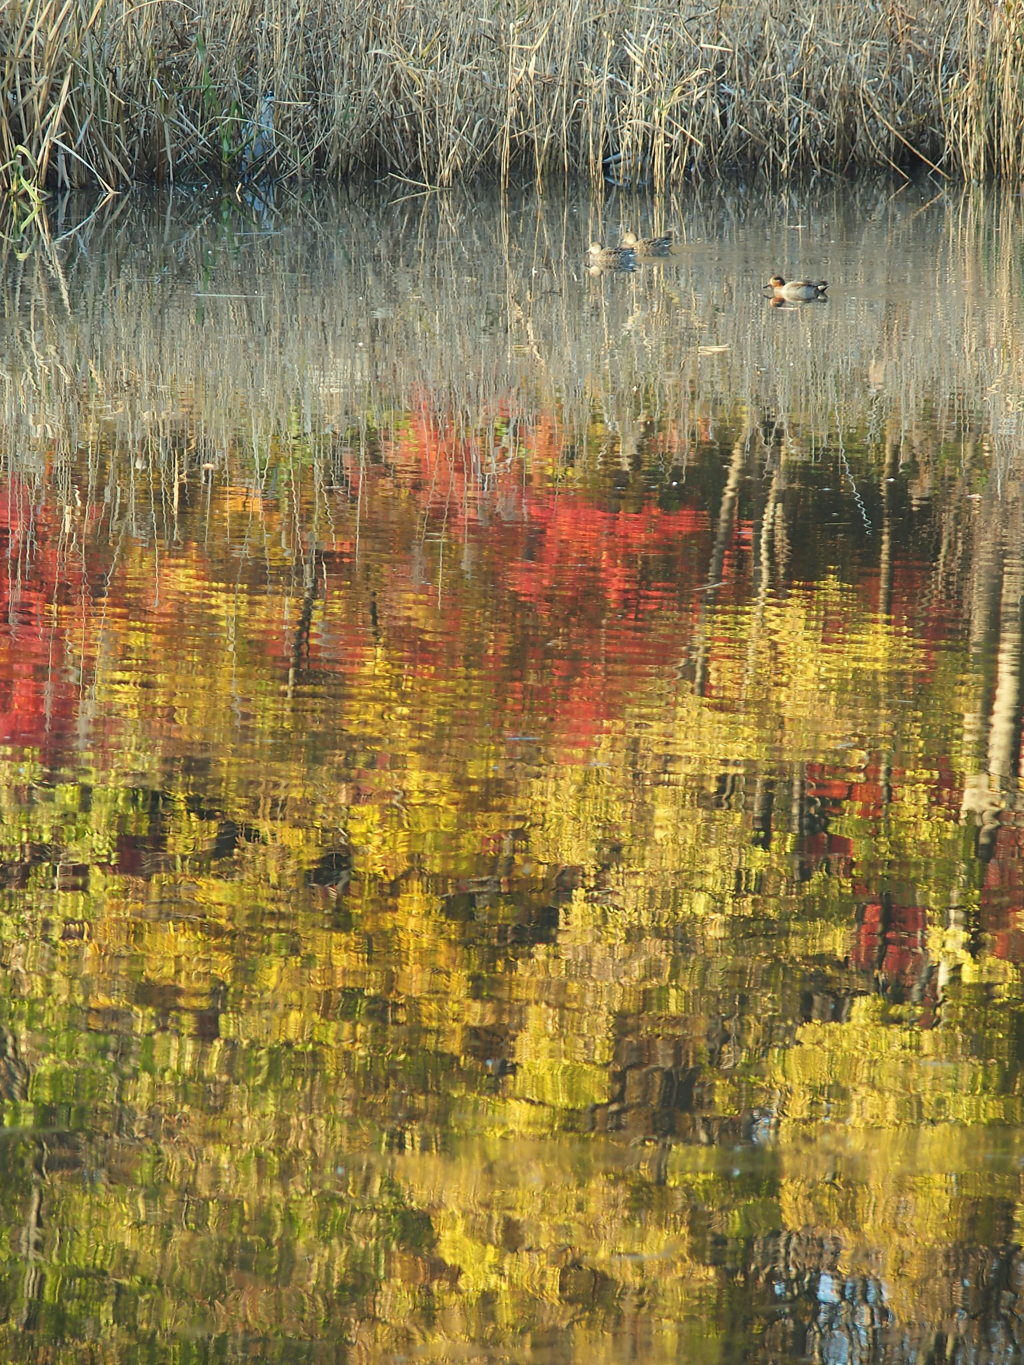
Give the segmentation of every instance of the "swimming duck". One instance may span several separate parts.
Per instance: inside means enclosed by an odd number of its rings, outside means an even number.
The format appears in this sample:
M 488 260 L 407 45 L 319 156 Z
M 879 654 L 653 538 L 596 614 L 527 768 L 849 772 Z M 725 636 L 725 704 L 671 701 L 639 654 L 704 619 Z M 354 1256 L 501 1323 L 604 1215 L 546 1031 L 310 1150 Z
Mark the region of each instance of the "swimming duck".
M 809 301 L 823 298 L 828 285 L 826 280 L 813 280 L 785 281 L 780 275 L 773 275 L 763 288 L 771 288 L 775 299 L 791 301 Z
M 672 244 L 672 235 L 668 234 L 642 239 L 631 231 L 623 234 L 621 240 L 621 246 L 640 254 L 662 256 L 669 254 Z
M 588 255 L 588 261 L 591 266 L 626 268 L 632 268 L 636 263 L 636 253 L 634 249 L 625 245 L 604 247 L 599 242 L 592 242 L 589 248 Z

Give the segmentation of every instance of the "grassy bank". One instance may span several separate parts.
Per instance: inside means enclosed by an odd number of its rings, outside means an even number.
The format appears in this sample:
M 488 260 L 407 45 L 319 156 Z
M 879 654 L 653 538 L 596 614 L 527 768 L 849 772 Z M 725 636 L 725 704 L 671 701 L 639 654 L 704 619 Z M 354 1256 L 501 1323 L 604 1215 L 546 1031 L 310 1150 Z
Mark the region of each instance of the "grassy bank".
M 484 0 L 472 8 L 454 0 L 159 0 L 129 6 L 116 0 L 8 0 L 0 9 L 0 166 L 7 193 L 91 183 L 116 188 L 133 179 L 237 178 L 251 158 L 262 96 L 274 91 L 274 172 L 332 177 L 384 170 L 440 186 L 478 175 L 605 178 L 663 186 L 755 167 L 782 176 L 799 171 L 851 172 L 866 167 L 935 168 L 954 178 L 1020 177 L 1024 164 L 1024 0 L 722 0 L 716 4 L 574 0 Z

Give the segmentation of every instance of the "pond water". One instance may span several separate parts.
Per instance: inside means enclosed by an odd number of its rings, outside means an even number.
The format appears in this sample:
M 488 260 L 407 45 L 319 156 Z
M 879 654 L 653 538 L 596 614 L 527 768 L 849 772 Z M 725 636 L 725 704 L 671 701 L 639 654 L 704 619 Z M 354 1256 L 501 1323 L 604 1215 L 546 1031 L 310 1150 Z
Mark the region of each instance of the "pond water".
M 260 200 L 192 193 L 51 206 L 48 235 L 8 246 L 0 289 L 0 527 L 6 546 L 0 665 L 0 1219 L 0 1342 L 10 1361 L 313 1362 L 978 1362 L 1019 1360 L 1024 1302 L 1024 987 L 1020 687 L 1024 536 L 1024 266 L 1020 204 L 931 184 L 589 200 L 525 193 L 504 201 L 391 187 Z M 588 272 L 585 246 L 632 229 L 675 232 L 672 254 L 629 271 Z M 776 308 L 759 287 L 773 272 L 829 278 L 825 301 Z

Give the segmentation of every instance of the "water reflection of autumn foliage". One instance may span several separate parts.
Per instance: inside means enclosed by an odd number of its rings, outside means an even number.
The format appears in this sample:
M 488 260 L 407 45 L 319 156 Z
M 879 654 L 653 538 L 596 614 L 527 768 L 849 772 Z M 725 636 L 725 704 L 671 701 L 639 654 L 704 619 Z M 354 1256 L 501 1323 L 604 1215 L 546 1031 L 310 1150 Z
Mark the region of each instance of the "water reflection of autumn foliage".
M 0 490 L 0 548 L 7 571 L 0 580 L 0 618 L 4 623 L 0 645 L 0 743 L 32 747 L 48 753 L 67 738 L 78 698 L 69 676 L 67 630 L 89 610 L 81 599 L 91 582 L 97 586 L 96 601 L 102 596 L 104 555 L 70 554 L 68 541 L 61 533 L 62 510 L 23 480 L 9 476 Z
M 992 953 L 998 958 L 1018 964 L 1024 963 L 1024 827 L 1018 822 L 1004 824 L 999 830 L 985 864 L 984 877 L 980 901 L 981 926 L 990 939 Z
M 395 486 L 410 494 L 421 515 L 422 538 L 443 536 L 472 551 L 480 561 L 494 622 L 485 642 L 484 667 L 505 680 L 509 730 L 545 722 L 573 746 L 590 744 L 606 722 L 620 713 L 639 670 L 670 665 L 677 657 L 699 609 L 698 584 L 709 557 L 709 520 L 705 508 L 689 506 L 669 511 L 650 503 L 637 509 L 611 509 L 600 490 L 587 491 L 558 476 L 565 439 L 554 421 L 542 417 L 527 428 L 503 412 L 466 435 L 451 416 L 439 418 L 424 400 L 381 448 L 381 462 L 352 472 L 352 485 L 365 494 L 368 487 Z M 420 668 L 441 668 L 457 654 L 466 616 L 460 595 L 453 593 L 445 604 L 443 624 L 405 641 Z M 426 605 L 437 592 L 429 579 L 415 583 L 417 563 L 394 564 L 395 583 L 404 582 Z M 414 635 L 417 617 L 404 616 L 405 635 Z M 396 641 L 399 626 L 392 613 L 390 635 Z
M 698 575 L 707 564 L 708 515 L 705 508 L 685 507 L 670 513 L 650 504 L 637 511 L 610 509 L 603 491 L 584 493 L 573 488 L 571 479 L 560 479 L 566 437 L 551 419 L 540 419 L 527 429 L 513 423 L 506 411 L 472 437 L 460 435 L 452 419 L 439 420 L 424 403 L 385 448 L 384 463 L 400 484 L 412 489 L 425 515 L 460 536 L 485 526 L 497 536 L 495 563 L 515 557 L 505 579 L 510 588 L 542 612 L 565 610 L 565 594 L 574 595 L 577 608 L 591 602 L 593 612 L 643 611 L 667 604 L 670 586 L 686 591 L 685 564 L 692 563 Z M 526 529 L 525 536 L 510 541 L 501 531 L 516 524 Z M 657 574 L 659 560 L 665 566 L 664 578 Z
M 935 887 L 946 879 L 957 827 L 959 770 L 948 708 L 918 701 L 953 694 L 955 621 L 928 609 L 922 568 L 909 549 L 891 565 L 887 614 L 872 576 L 764 583 L 764 531 L 754 499 L 724 518 L 696 481 L 663 507 L 654 495 L 622 494 L 560 466 L 557 426 L 516 424 L 506 413 L 470 435 L 416 411 L 328 496 L 301 469 L 278 494 L 204 484 L 182 501 L 173 539 L 129 537 L 115 562 L 109 513 L 81 508 L 74 572 L 50 501 L 13 494 L 1 508 L 18 590 L 8 585 L 9 630 L 0 670 L 31 685 L 10 694 L 9 732 L 74 772 L 76 698 L 59 686 L 71 660 L 88 675 L 90 756 L 101 772 L 84 818 L 28 839 L 13 818 L 5 886 L 26 887 L 13 862 L 52 859 L 58 894 L 79 897 L 74 914 L 51 911 L 64 943 L 82 945 L 84 1016 L 92 1033 L 184 1038 L 214 1073 L 221 1052 L 263 1078 L 218 1118 L 226 1144 L 269 1146 L 253 1105 L 308 1104 L 296 1132 L 352 1115 L 399 1148 L 483 1122 L 517 1134 L 586 1134 L 682 1149 L 752 1148 L 786 1119 L 829 1112 L 837 1093 L 864 1094 L 871 1115 L 895 1103 L 887 1049 L 942 1034 L 944 980 Z M 515 1235 L 475 1222 L 475 1193 L 434 1196 L 428 1175 L 403 1165 L 394 1199 L 437 1210 L 416 1235 L 376 1228 L 366 1238 L 386 1250 L 356 1298 L 427 1282 L 440 1299 L 484 1304 L 501 1276 L 549 1277 L 554 1301 L 599 1314 L 625 1294 L 622 1227 L 592 1190 L 596 1251 L 525 1264 L 551 1231 L 512 1194 Z M 664 1237 L 678 1295 L 700 1294 L 717 1262 L 691 1209 L 744 1207 L 742 1190 L 705 1187 L 679 1174 L 680 1208 L 667 1210 Z M 997 964 L 1019 961 L 1017 844 L 1008 831 L 987 865 L 978 916 Z M 210 1311 L 266 1329 L 265 1279 L 229 1277 L 195 1291 Z M 785 1199 L 810 1199 L 799 1172 L 757 1198 L 770 1227 L 786 1225 Z M 295 1272 L 287 1310 L 307 1331 L 305 1281 Z M 176 1063 L 164 1063 L 161 1104 L 177 1113 Z M 213 1122 L 196 1101 L 175 1121 L 186 1134 Z M 54 694 L 65 728 L 46 728 Z M 838 1274 L 835 1246 L 815 1274 Z M 651 1228 L 637 1229 L 639 1268 Z
M 724 273 L 699 263 L 730 223 L 707 216 L 671 266 L 580 284 L 564 224 L 545 234 L 533 264 L 573 258 L 564 276 L 521 275 L 511 239 L 477 254 L 444 196 L 427 196 L 430 234 L 301 233 L 224 228 L 223 251 L 194 229 L 194 203 L 144 230 L 145 262 L 60 241 L 32 307 L 10 306 L 6 467 L 31 471 L 5 485 L 0 798 L 0 1272 L 6 1304 L 0 1347 L 14 1361 L 100 1349 L 108 1361 L 493 1359 L 765 1365 L 782 1360 L 987 1363 L 1019 1353 L 1024 1106 L 1018 641 L 1020 584 L 1003 569 L 1023 540 L 1012 516 L 1020 435 L 1003 362 L 1019 309 L 1017 257 L 996 306 L 974 259 L 946 253 L 937 289 L 841 290 L 827 308 L 768 313 L 723 290 L 754 258 L 744 245 Z M 882 217 L 859 213 L 832 237 L 838 253 L 908 197 L 885 193 Z M 990 745 L 996 695 L 1005 729 Z

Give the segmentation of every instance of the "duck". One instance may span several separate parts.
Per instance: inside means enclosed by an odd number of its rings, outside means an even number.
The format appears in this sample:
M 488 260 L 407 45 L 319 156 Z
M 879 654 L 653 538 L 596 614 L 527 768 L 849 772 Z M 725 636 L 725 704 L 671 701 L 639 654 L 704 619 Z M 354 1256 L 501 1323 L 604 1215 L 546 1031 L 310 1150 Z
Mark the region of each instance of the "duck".
M 620 245 L 639 254 L 662 256 L 669 254 L 672 246 L 672 235 L 668 234 L 646 238 L 638 238 L 636 234 L 630 231 L 623 234 Z
M 762 289 L 772 289 L 774 298 L 789 301 L 809 301 L 822 299 L 828 286 L 828 282 L 824 280 L 809 280 L 787 281 L 779 275 L 773 275 Z
M 636 265 L 636 253 L 634 249 L 624 245 L 603 247 L 599 242 L 592 242 L 589 248 L 588 259 L 590 265 L 606 268 L 610 267 L 630 269 Z

